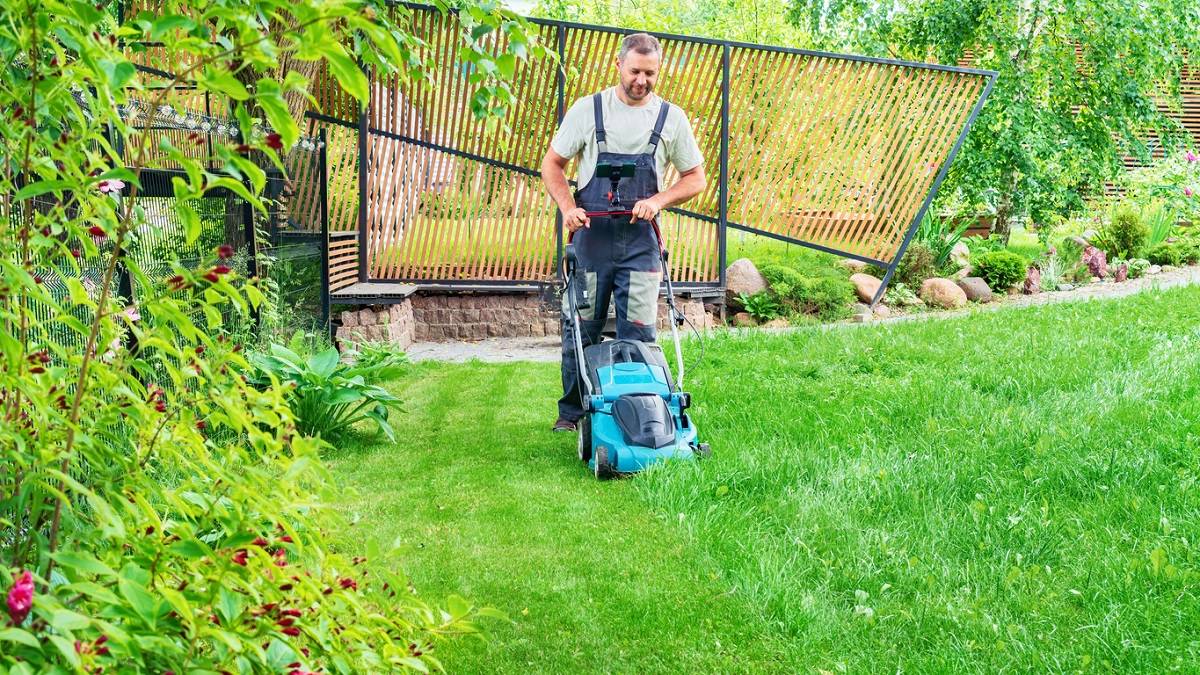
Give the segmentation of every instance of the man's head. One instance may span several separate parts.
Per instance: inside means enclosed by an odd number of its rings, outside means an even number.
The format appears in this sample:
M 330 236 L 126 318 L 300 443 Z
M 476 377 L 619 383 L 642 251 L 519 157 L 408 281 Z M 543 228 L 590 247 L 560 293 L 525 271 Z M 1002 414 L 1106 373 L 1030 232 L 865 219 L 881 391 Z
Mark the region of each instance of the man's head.
M 617 57 L 616 63 L 619 73 L 621 87 L 626 97 L 635 103 L 641 102 L 652 92 L 658 76 L 661 63 L 661 49 L 657 38 L 645 33 L 637 33 L 626 36 L 623 41 Z

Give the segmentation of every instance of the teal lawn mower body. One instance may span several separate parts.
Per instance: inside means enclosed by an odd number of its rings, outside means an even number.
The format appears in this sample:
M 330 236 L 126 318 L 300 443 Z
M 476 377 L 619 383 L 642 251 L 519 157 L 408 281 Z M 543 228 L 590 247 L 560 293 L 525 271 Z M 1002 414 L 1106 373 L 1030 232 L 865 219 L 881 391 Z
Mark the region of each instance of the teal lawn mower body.
M 588 306 L 586 286 L 578 277 L 579 272 L 573 244 L 565 246 L 564 255 L 568 319 L 572 324 L 584 400 L 585 415 L 579 422 L 578 456 L 601 479 L 639 472 L 657 463 L 671 459 L 688 460 L 708 456 L 710 448 L 698 440 L 697 431 L 687 411 L 691 404 L 691 396 L 682 390 L 683 363 L 678 329 L 685 320 L 675 305 L 665 250 L 656 221 L 650 221 L 660 249 L 678 376 L 674 383 L 662 349 L 658 344 L 631 340 L 610 340 L 583 347 L 578 312 Z M 593 216 L 630 216 L 629 210 L 587 214 Z

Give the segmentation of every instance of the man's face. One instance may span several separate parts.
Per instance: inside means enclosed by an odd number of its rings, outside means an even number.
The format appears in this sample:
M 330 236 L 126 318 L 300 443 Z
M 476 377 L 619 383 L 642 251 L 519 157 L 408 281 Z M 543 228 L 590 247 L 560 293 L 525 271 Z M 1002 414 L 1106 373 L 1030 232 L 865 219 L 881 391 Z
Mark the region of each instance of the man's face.
M 621 87 L 628 98 L 634 101 L 641 101 L 652 92 L 657 79 L 660 65 L 660 56 L 658 52 L 646 55 L 630 50 L 623 59 L 618 58 L 617 63 Z

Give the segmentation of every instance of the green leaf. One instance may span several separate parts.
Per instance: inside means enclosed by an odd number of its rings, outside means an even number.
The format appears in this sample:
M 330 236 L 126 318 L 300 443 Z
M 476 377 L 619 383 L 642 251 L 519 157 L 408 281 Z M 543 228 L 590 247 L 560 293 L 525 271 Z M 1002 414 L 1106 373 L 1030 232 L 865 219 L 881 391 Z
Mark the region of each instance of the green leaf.
M 235 620 L 242 612 L 244 605 L 242 599 L 238 594 L 232 593 L 225 587 L 221 587 L 219 592 L 217 601 L 215 606 L 222 619 L 222 626 L 230 626 L 234 625 Z
M 321 45 L 321 51 L 327 62 L 331 72 L 342 88 L 364 104 L 369 100 L 369 85 L 366 77 L 356 62 L 349 57 L 339 43 L 332 41 L 328 41 Z
M 187 201 L 180 199 L 176 199 L 176 210 L 180 217 L 184 229 L 186 242 L 188 244 L 193 244 L 198 238 L 202 231 L 202 225 L 199 214 L 193 206 Z
M 51 626 L 60 631 L 73 631 L 83 629 L 90 625 L 91 620 L 87 617 L 67 609 L 58 609 L 53 612 L 49 618 L 49 622 Z
M 55 646 L 63 656 L 68 663 L 76 668 L 80 668 L 80 662 L 79 655 L 75 652 L 73 644 L 63 637 L 58 635 L 49 635 L 48 638 Z
M 55 192 L 62 191 L 74 185 L 71 181 L 61 180 L 44 180 L 28 184 L 17 192 L 14 197 L 14 201 L 19 201 L 51 192 Z
M 152 41 L 157 41 L 167 33 L 176 30 L 190 31 L 196 26 L 195 22 L 191 19 L 184 16 L 172 14 L 160 18 L 153 22 L 150 32 L 150 37 Z
M 250 99 L 250 94 L 242 83 L 229 71 L 210 68 L 205 70 L 203 75 L 200 79 L 200 83 L 206 88 L 216 92 L 223 93 L 238 101 L 244 101 Z
M 84 574 L 90 574 L 111 577 L 116 577 L 116 572 L 106 565 L 88 554 L 59 551 L 52 556 L 62 567 L 75 570 Z
M 0 641 L 16 642 L 36 649 L 40 647 L 40 643 L 31 633 L 19 628 L 7 628 L 0 631 Z
M 299 127 L 289 111 L 283 96 L 283 90 L 278 82 L 265 78 L 259 80 L 256 87 L 257 96 L 256 101 L 264 112 L 272 129 L 279 134 L 285 151 L 297 142 L 299 135 Z
M 453 619 L 461 619 L 470 613 L 470 606 L 464 598 L 456 594 L 451 594 L 447 600 L 447 609 Z
M 330 377 L 337 368 L 340 355 L 336 348 L 331 347 L 311 357 L 308 363 L 309 369 L 323 379 Z
M 136 582 L 126 578 L 121 578 L 118 583 L 120 593 L 144 622 L 152 628 L 156 625 L 158 613 L 158 601 L 141 585 Z
M 516 57 L 512 54 L 505 54 L 500 56 L 496 60 L 496 64 L 499 70 L 500 76 L 505 79 L 510 79 L 515 75 L 516 61 Z

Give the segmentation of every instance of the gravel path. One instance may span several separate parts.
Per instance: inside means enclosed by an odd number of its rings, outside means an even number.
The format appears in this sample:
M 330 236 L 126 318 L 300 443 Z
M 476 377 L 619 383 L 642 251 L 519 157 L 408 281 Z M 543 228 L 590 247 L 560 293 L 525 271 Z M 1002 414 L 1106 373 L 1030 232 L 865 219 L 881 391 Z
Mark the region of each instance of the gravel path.
M 831 329 L 836 327 L 876 325 L 902 321 L 943 319 L 1011 307 L 1019 307 L 1063 302 L 1101 300 L 1128 296 L 1142 291 L 1200 284 L 1200 265 L 1172 270 L 1120 283 L 1104 282 L 1089 285 L 1069 291 L 1007 297 L 1001 301 L 952 311 L 936 311 L 897 315 L 863 324 L 844 322 L 826 325 Z M 476 359 L 487 362 L 531 361 L 540 362 L 558 362 L 561 340 L 556 336 L 540 338 L 495 338 L 474 342 L 425 342 L 413 344 L 406 353 L 414 361 L 433 360 L 455 362 L 462 362 Z M 788 332 L 794 328 L 736 330 L 765 330 L 771 332 Z

